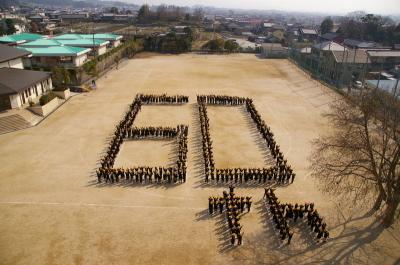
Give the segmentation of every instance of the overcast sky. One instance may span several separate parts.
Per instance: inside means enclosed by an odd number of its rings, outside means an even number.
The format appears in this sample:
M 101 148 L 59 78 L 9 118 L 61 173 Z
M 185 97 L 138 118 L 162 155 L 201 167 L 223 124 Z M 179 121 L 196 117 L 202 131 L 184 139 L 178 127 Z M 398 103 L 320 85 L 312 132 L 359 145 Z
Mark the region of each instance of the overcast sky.
M 137 4 L 147 3 L 150 5 L 167 4 L 171 4 L 183 6 L 204 5 L 210 6 L 231 8 L 250 9 L 262 9 L 267 10 L 271 9 L 289 11 L 321 12 L 328 13 L 337 13 L 344 14 L 352 11 L 363 10 L 369 13 L 382 14 L 400 14 L 400 0 L 195 0 L 126 0 L 125 1 Z

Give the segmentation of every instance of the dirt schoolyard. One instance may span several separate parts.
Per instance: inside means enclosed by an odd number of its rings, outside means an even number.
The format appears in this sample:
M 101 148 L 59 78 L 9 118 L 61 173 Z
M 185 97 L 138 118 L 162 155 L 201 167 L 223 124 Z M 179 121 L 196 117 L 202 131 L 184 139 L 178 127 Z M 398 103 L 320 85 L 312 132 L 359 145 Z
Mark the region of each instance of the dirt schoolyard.
M 400 233 L 398 227 L 383 230 L 375 216 L 366 214 L 369 209 L 356 209 L 320 192 L 317 184 L 310 176 L 308 157 L 312 150 L 311 141 L 320 135 L 329 132 L 330 128 L 322 114 L 329 110 L 329 103 L 338 99 L 334 92 L 309 78 L 287 60 L 262 60 L 253 55 L 148 55 L 126 61 L 98 81 L 96 91 L 74 97 L 36 127 L 0 136 L 0 264 L 119 264 L 171 264 L 395 264 L 400 262 Z M 331 237 L 326 244 L 317 244 L 310 235 L 309 228 L 300 222 L 295 227 L 295 234 L 290 245 L 282 244 L 263 203 L 263 186 L 243 186 L 236 189 L 238 196 L 253 196 L 253 209 L 242 217 L 244 235 L 243 246 L 229 248 L 228 237 L 223 231 L 225 223 L 221 216 L 208 217 L 208 196 L 220 195 L 228 186 L 204 184 L 199 115 L 196 100 L 196 94 L 222 94 L 253 98 L 255 105 L 265 121 L 270 126 L 281 149 L 297 175 L 293 184 L 275 189 L 281 202 L 314 202 L 317 209 L 327 222 Z M 137 93 L 152 94 L 182 94 L 190 97 L 189 104 L 182 106 L 144 106 L 133 126 L 166 126 L 175 127 L 179 124 L 189 124 L 188 178 L 186 183 L 174 185 L 98 185 L 95 170 L 117 124 L 121 119 Z M 209 107 L 209 113 L 211 134 L 217 168 L 269 166 L 270 156 L 262 145 L 254 125 L 242 107 Z M 123 167 L 145 165 L 166 166 L 174 160 L 176 146 L 173 141 L 133 141 L 124 143 L 116 163 Z

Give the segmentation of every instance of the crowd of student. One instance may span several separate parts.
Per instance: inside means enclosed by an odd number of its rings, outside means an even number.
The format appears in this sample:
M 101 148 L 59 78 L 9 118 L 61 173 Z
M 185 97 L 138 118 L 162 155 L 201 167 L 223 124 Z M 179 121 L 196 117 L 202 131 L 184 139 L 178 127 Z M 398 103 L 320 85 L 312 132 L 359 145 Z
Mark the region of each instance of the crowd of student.
M 186 181 L 188 141 L 188 126 L 180 125 L 175 128 L 149 127 L 141 128 L 132 128 L 133 123 L 143 104 L 162 103 L 166 102 L 172 104 L 187 102 L 187 96 L 169 96 L 163 95 L 159 96 L 151 95 L 138 95 L 130 106 L 120 123 L 117 125 L 113 136 L 103 158 L 101 159 L 99 168 L 96 172 L 99 183 L 103 182 L 108 183 L 118 183 L 122 181 L 142 183 L 160 183 L 164 182 L 169 183 L 184 182 Z M 126 138 L 139 139 L 149 138 L 155 138 L 177 138 L 178 150 L 176 165 L 172 167 L 146 167 L 148 166 L 125 168 L 114 168 L 115 160 L 120 150 L 120 146 Z
M 288 183 L 293 183 L 296 176 L 291 167 L 287 162 L 275 141 L 274 136 L 270 129 L 261 118 L 254 105 L 252 99 L 232 96 L 202 95 L 198 95 L 197 100 L 199 107 L 200 124 L 202 140 L 203 157 L 205 166 L 205 182 L 213 181 L 220 182 L 240 183 L 249 181 L 253 182 L 264 183 L 272 180 L 281 184 Z M 228 169 L 215 169 L 214 155 L 211 141 L 209 119 L 207 115 L 207 104 L 218 105 L 246 105 L 246 109 L 255 123 L 259 131 L 266 143 L 276 163 L 272 168 L 260 168 L 246 169 L 242 168 Z
M 295 205 L 289 204 L 282 204 L 279 200 L 275 194 L 273 189 L 265 189 L 264 197 L 269 207 L 269 210 L 272 216 L 272 219 L 279 234 L 281 241 L 287 239 L 289 245 L 294 234 L 289 225 L 289 221 L 293 221 L 293 223 L 296 223 L 298 219 L 303 220 L 306 216 L 307 220 L 307 224 L 310 228 L 312 233 L 315 233 L 315 237 L 318 243 L 321 239 L 325 242 L 329 237 L 329 233 L 326 228 L 326 224 L 320 216 L 316 209 L 314 209 L 314 203 L 305 203 L 304 205 L 300 205 L 296 203 Z
M 189 97 L 187 96 L 179 95 L 167 96 L 166 94 L 160 95 L 149 95 L 137 94 L 136 99 L 141 101 L 143 105 L 144 104 L 183 104 L 188 103 L 189 99 Z
M 237 245 L 241 245 L 243 237 L 242 225 L 240 223 L 240 214 L 243 214 L 246 208 L 249 213 L 252 204 L 251 197 L 247 196 L 245 197 L 241 197 L 235 196 L 234 187 L 230 185 L 229 189 L 230 189 L 229 193 L 223 190 L 223 197 L 209 197 L 209 214 L 213 216 L 213 212 L 222 214 L 225 209 L 225 219 L 227 223 L 230 232 L 230 236 L 231 244 L 234 246 L 237 240 Z

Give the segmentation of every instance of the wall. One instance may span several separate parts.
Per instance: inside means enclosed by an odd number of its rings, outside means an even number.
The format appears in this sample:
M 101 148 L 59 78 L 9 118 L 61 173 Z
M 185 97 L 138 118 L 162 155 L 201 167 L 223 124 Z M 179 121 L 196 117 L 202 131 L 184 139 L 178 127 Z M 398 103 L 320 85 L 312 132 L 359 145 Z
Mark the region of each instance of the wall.
M 77 66 L 78 67 L 83 65 L 87 59 L 87 54 L 83 54 L 83 55 L 78 56 L 74 58 L 74 62 L 75 66 Z
M 107 48 L 106 44 L 105 46 L 99 47 L 97 51 L 97 55 L 101 55 L 105 53 L 106 53 L 107 49 Z
M 29 107 L 30 110 L 35 113 L 42 116 L 45 116 L 49 114 L 58 107 L 59 103 L 59 99 L 56 97 L 45 105 L 43 106 L 38 105 L 33 107 Z
M 118 47 L 121 43 L 121 41 L 119 40 L 115 40 L 117 41 L 113 41 L 113 47 Z
M 21 58 L 16 58 L 18 59 L 11 60 L 6 62 L 0 63 L 0 68 L 6 67 L 7 68 L 16 68 L 23 69 L 24 67 L 23 68 L 23 63 Z
M 20 97 L 20 95 L 19 94 L 9 95 L 10 99 L 11 106 L 14 110 L 14 108 L 18 108 L 21 107 L 22 103 Z

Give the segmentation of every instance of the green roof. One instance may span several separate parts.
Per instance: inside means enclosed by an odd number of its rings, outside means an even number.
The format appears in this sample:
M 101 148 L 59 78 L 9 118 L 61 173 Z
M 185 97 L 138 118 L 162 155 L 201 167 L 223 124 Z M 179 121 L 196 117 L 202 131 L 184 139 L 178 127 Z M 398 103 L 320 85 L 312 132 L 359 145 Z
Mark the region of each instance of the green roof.
M 113 40 L 117 40 L 122 38 L 122 36 L 120 35 L 105 33 L 101 33 L 97 34 L 94 34 L 94 38 L 96 39 Z M 88 39 L 93 38 L 93 34 L 80 34 L 81 37 L 85 39 Z
M 43 38 L 43 35 L 30 33 L 20 33 L 18 34 L 8 35 L 1 37 L 0 38 L 0 42 L 8 43 L 12 43 L 25 42 L 32 41 Z
M 53 39 L 58 40 L 67 40 L 82 39 L 82 37 L 78 34 L 64 34 L 57 36 L 53 37 Z
M 34 41 L 22 44 L 19 46 L 26 47 L 41 47 L 57 46 L 61 46 L 61 43 L 56 40 L 48 39 L 39 39 Z
M 100 33 L 96 34 L 63 34 L 55 37 L 52 39 L 61 40 L 68 40 L 87 39 L 93 39 L 112 40 L 117 40 L 122 38 L 122 36 L 120 35 L 105 33 Z
M 58 40 L 59 43 L 63 45 L 70 46 L 76 46 L 80 47 L 80 46 L 84 47 L 103 46 L 107 44 L 109 42 L 107 41 L 96 39 L 76 39 L 74 40 Z
M 64 46 L 52 46 L 48 47 L 39 48 L 27 47 L 18 47 L 19 49 L 23 49 L 27 51 L 31 52 L 33 57 L 38 56 L 48 57 L 59 56 L 76 56 L 90 52 L 90 49 L 82 48 L 78 47 Z

